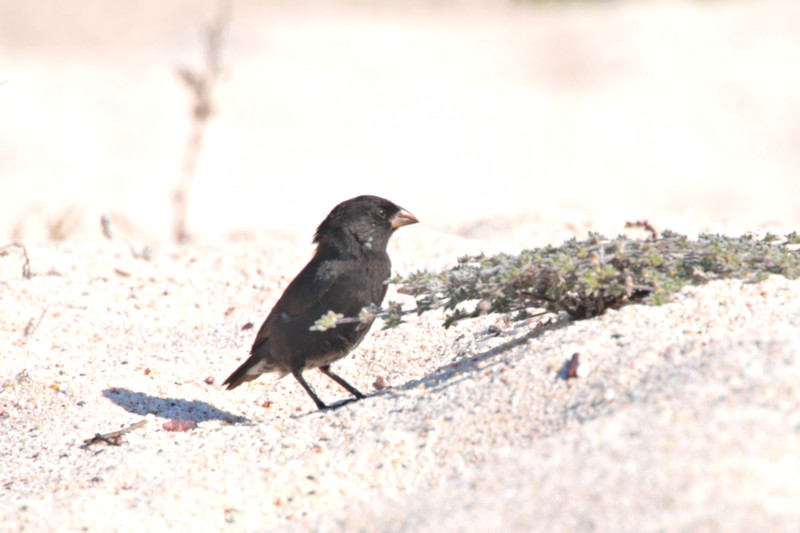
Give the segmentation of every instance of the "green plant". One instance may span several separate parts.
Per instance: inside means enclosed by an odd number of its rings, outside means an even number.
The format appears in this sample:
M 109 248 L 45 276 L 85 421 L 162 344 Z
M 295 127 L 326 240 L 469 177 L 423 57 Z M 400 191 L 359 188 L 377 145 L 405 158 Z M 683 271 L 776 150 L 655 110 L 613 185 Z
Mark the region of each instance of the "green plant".
M 770 234 L 759 240 L 750 235 L 735 237 L 702 233 L 697 240 L 667 230 L 660 236 L 653 230 L 648 240 L 637 240 L 622 236 L 611 239 L 593 233 L 585 240 L 570 239 L 558 247 L 549 246 L 524 251 L 517 255 L 508 254 L 467 256 L 460 258 L 454 267 L 440 272 L 419 271 L 406 277 L 389 280 L 400 285 L 399 292 L 414 296 L 416 308 L 401 311 L 396 304 L 390 310 L 371 310 L 371 316 L 388 317 L 387 327 L 400 324 L 402 315 L 440 309 L 446 312 L 445 328 L 465 318 L 491 313 L 514 313 L 515 319 L 522 319 L 543 308 L 551 312 L 565 312 L 574 320 L 594 317 L 609 309 L 636 302 L 657 305 L 665 303 L 684 286 L 701 284 L 715 279 L 734 278 L 758 282 L 771 273 L 793 278 L 800 276 L 800 252 L 787 245 L 797 241 L 797 234 L 789 234 L 784 240 Z M 328 328 L 352 319 L 329 320 Z

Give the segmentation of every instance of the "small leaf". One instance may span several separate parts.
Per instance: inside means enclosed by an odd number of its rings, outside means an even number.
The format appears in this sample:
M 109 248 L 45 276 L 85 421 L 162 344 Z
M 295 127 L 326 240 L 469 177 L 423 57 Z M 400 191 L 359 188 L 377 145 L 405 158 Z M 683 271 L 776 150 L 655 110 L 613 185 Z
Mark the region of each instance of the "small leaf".
M 309 329 L 311 331 L 318 331 L 322 332 L 336 327 L 337 325 L 337 321 L 345 317 L 343 314 L 332 312 L 334 311 L 329 311 L 320 317 Z

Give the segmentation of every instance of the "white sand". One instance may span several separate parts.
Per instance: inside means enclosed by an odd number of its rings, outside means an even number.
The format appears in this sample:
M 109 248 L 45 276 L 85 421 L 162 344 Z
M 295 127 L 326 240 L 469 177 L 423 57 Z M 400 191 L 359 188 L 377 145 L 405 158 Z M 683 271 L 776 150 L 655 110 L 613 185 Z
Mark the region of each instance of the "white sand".
M 241 331 L 247 321 L 257 326 L 292 274 L 304 263 L 295 249 L 274 241 L 159 247 L 152 262 L 134 259 L 123 245 L 61 245 L 31 247 L 32 280 L 7 274 L 0 289 L 0 327 L 10 334 L 2 341 L 0 475 L 3 486 L 2 530 L 54 530 L 222 529 L 269 530 L 282 525 L 301 530 L 489 530 L 643 529 L 791 529 L 800 524 L 800 397 L 795 386 L 800 375 L 800 282 L 774 277 L 763 283 L 718 282 L 684 291 L 673 303 L 660 307 L 632 306 L 536 336 L 533 323 L 505 323 L 488 316 L 444 330 L 433 313 L 392 331 L 375 330 L 355 353 L 336 367 L 356 387 L 372 393 L 366 400 L 320 414 L 299 386 L 288 378 L 270 390 L 268 377 L 229 393 L 218 386 L 246 355 L 255 330 Z M 430 233 L 411 227 L 391 250 L 396 262 L 412 269 L 416 255 L 431 263 L 440 259 Z M 144 419 L 147 425 L 124 436 L 120 446 L 79 447 L 85 439 Z M 308 378 L 326 401 L 347 398 L 347 393 L 315 371 Z M 568 382 L 557 377 L 563 364 L 576 351 L 590 372 Z M 169 419 L 194 420 L 199 428 L 185 433 L 167 433 L 161 425 Z M 381 375 L 392 387 L 376 394 L 371 384 Z M 25 337 L 25 326 L 45 312 L 37 328 Z M 489 324 L 500 324 L 500 336 L 487 333 Z M 2 258 L 5 271 L 14 257 Z

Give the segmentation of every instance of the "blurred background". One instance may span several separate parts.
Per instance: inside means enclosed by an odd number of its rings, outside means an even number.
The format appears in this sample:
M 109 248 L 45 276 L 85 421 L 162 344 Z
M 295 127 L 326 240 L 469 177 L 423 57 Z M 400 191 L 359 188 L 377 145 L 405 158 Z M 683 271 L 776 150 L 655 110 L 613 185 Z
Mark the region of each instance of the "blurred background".
M 139 240 L 154 242 L 174 239 L 174 191 L 184 178 L 187 232 L 195 239 L 260 231 L 299 233 L 306 241 L 333 204 L 358 194 L 384 195 L 410 210 L 430 228 L 485 238 L 521 221 L 554 222 L 570 232 L 621 227 L 625 220 L 647 219 L 666 228 L 740 232 L 768 225 L 800 227 L 800 3 L 795 0 L 720 1 L 367 1 L 143 0 L 135 2 L 100 0 L 0 1 L 0 241 L 101 238 L 101 213 Z M 204 74 L 208 26 L 216 20 L 222 31 L 208 121 L 197 120 L 195 87 Z M 187 171 L 186 154 L 193 126 L 202 133 L 202 143 Z

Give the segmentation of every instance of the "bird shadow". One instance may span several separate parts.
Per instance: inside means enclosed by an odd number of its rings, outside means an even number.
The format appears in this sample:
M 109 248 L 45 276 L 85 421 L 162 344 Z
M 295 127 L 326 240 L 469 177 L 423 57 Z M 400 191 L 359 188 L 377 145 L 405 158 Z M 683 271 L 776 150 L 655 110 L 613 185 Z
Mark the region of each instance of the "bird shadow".
M 191 401 L 179 398 L 164 398 L 119 387 L 114 387 L 103 390 L 103 395 L 117 405 L 129 412 L 143 416 L 153 414 L 159 417 L 178 420 L 190 420 L 198 423 L 213 420 L 220 420 L 231 424 L 250 422 L 249 419 L 217 408 L 207 402 L 195 400 Z

